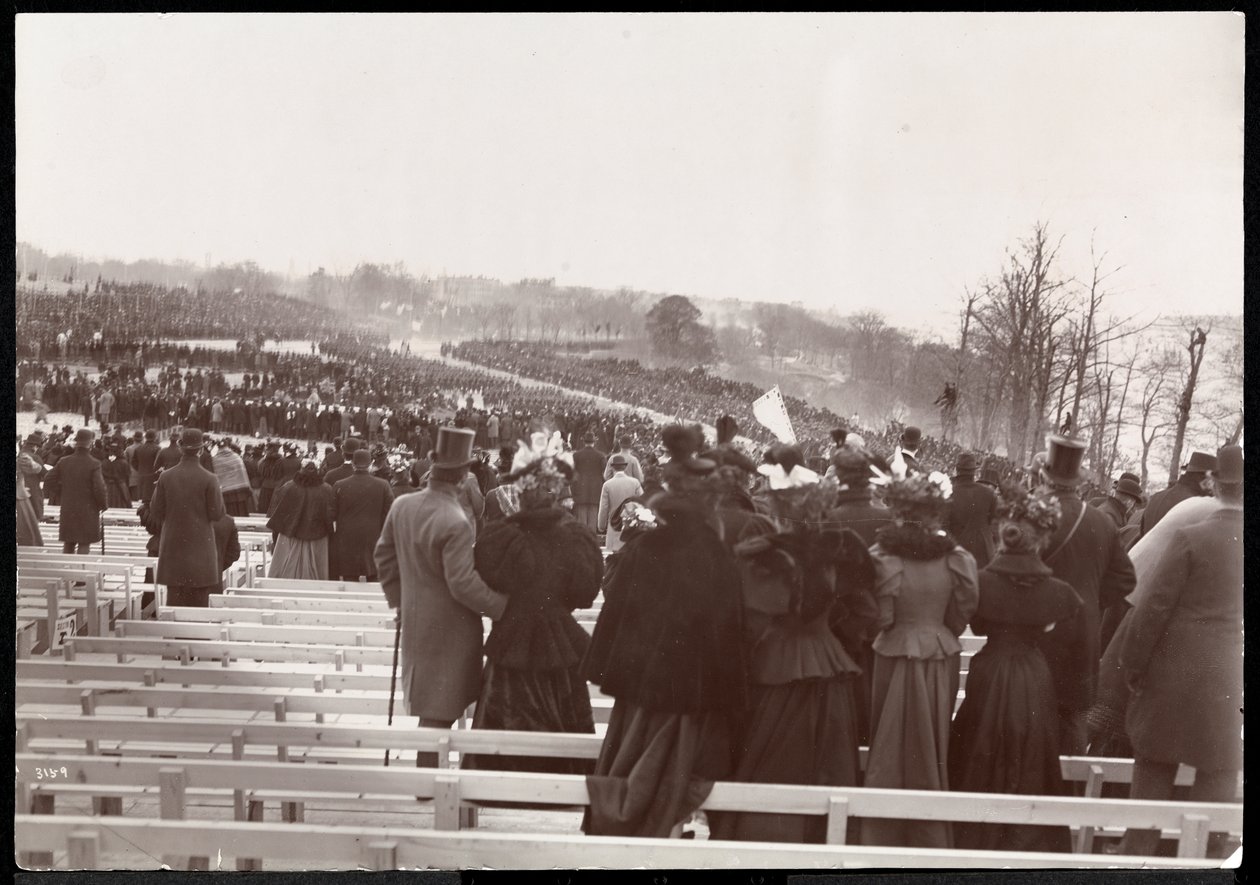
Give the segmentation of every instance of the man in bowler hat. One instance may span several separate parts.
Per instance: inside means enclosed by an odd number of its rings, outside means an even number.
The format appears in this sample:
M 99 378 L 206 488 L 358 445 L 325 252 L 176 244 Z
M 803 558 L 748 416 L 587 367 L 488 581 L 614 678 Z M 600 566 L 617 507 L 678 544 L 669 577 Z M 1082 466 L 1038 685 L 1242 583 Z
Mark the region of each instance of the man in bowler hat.
M 1180 502 L 1192 497 L 1205 496 L 1211 494 L 1208 474 L 1216 469 L 1216 458 L 1208 453 L 1196 451 L 1191 456 L 1188 462 L 1182 466 L 1182 472 L 1176 483 L 1169 488 L 1152 495 L 1142 515 L 1140 536 L 1143 536 L 1153 528 L 1165 514 Z

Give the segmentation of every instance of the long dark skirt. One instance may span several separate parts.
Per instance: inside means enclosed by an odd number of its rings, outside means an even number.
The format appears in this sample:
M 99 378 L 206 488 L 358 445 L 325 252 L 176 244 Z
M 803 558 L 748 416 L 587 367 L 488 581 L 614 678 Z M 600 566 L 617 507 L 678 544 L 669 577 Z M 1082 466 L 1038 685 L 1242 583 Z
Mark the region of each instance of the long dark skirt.
M 1057 704 L 1051 672 L 1039 648 L 1015 638 L 993 636 L 972 660 L 965 698 L 952 725 L 949 748 L 949 785 L 955 791 L 1037 795 L 1066 795 L 1059 763 Z M 1070 833 L 1067 827 L 1006 824 L 958 823 L 954 825 L 955 847 L 967 849 L 1025 851 L 1071 851 Z
M 251 511 L 252 497 L 252 490 L 248 488 L 242 488 L 229 491 L 223 493 L 225 509 L 228 515 L 235 516 L 249 516 Z
M 595 729 L 587 684 L 576 667 L 550 670 L 527 670 L 503 667 L 487 662 L 472 724 L 473 729 L 578 733 L 595 734 Z M 462 768 L 571 774 L 591 774 L 594 770 L 594 760 L 482 754 L 470 754 L 461 761 Z
M 587 777 L 590 804 L 581 827 L 586 834 L 667 838 L 674 826 L 685 821 L 706 799 L 715 780 L 729 779 L 735 767 L 734 732 L 729 716 L 724 711 L 682 714 L 649 710 L 619 699 L 615 704 L 594 775 Z
M 739 782 L 837 786 L 858 786 L 860 778 L 854 676 L 825 680 L 805 680 L 782 685 L 750 687 L 750 709 L 743 733 L 741 758 L 731 780 Z M 726 812 L 709 812 L 710 839 L 825 843 L 827 822 L 825 816 Z
M 872 686 L 871 741 L 864 780 L 864 787 L 915 790 L 949 790 L 948 749 L 951 717 L 960 682 L 960 655 L 936 659 L 915 659 L 904 657 L 890 657 L 875 653 Z M 861 827 L 863 845 L 952 848 L 951 822 L 910 819 L 864 818 Z

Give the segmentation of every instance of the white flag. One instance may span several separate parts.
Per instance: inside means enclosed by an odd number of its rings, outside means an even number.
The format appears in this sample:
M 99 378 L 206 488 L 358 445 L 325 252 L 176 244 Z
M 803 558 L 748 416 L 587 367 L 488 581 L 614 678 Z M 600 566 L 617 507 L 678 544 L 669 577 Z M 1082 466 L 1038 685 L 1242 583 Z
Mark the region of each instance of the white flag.
M 772 432 L 780 442 L 794 446 L 798 441 L 792 427 L 780 389 L 777 385 L 752 403 L 753 413 L 758 422 Z

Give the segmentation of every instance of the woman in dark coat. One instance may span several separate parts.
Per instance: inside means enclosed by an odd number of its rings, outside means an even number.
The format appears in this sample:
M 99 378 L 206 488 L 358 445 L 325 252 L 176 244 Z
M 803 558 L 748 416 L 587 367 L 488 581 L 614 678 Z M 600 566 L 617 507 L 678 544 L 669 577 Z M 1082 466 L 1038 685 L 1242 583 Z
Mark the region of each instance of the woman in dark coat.
M 260 483 L 258 502 L 259 509 L 262 513 L 270 514 L 272 499 L 277 489 L 286 481 L 285 470 L 281 456 L 279 443 L 270 442 L 266 443 L 266 453 L 257 466 Z
M 749 709 L 739 741 L 740 759 L 731 780 L 742 782 L 842 786 L 861 785 L 854 683 L 861 671 L 830 627 L 833 616 L 858 632 L 875 622 L 878 612 L 872 593 L 874 578 L 872 559 L 860 538 L 850 530 L 824 530 L 820 523 L 833 500 L 837 484 L 810 472 L 796 486 L 769 493 L 777 524 L 761 516 L 752 517 L 762 529 L 756 538 L 750 528 L 735 549 L 743 573 L 744 632 L 749 664 Z M 711 839 L 824 843 L 827 820 L 817 815 L 708 812 Z
M 591 639 L 571 614 L 574 609 L 590 607 L 598 593 L 603 573 L 602 557 L 596 536 L 557 505 L 557 498 L 568 479 L 569 467 L 560 459 L 548 458 L 525 463 L 506 478 L 518 488 L 521 511 L 489 525 L 477 540 L 474 553 L 477 572 L 490 588 L 509 597 L 503 617 L 494 624 L 485 646 L 486 664 L 472 727 L 498 730 L 595 733 L 588 686 L 579 669 Z M 469 756 L 464 767 L 579 774 L 593 772 L 592 761 L 505 756 Z
M 268 578 L 328 580 L 328 549 L 335 519 L 334 490 L 320 477 L 314 461 L 305 461 L 292 481 L 281 487 L 275 498 L 267 525 L 276 535 L 275 547 L 268 570 Z
M 875 563 L 881 632 L 875 641 L 872 687 L 871 741 L 864 784 L 868 788 L 927 790 L 948 790 L 948 742 L 951 719 L 959 688 L 961 645 L 959 639 L 979 601 L 975 558 L 941 530 L 949 494 L 947 477 L 919 474 L 890 484 L 885 495 L 897 523 L 880 531 L 871 552 Z M 867 845 L 949 848 L 953 844 L 949 821 L 863 819 L 862 840 Z
M 102 463 L 102 474 L 106 485 L 107 497 L 107 507 L 130 509 L 132 505 L 130 489 L 131 470 L 124 457 L 122 447 L 112 442 Z
M 671 457 L 665 476 L 666 490 L 651 500 L 650 528 L 639 531 L 633 524 L 607 580 L 603 605 L 582 670 L 587 679 L 616 699 L 594 775 L 587 778 L 590 803 L 582 828 L 589 835 L 666 836 L 679 832 L 684 821 L 704 801 L 714 781 L 728 779 L 735 770 L 739 718 L 747 705 L 739 570 L 721 535 L 714 505 L 720 489 L 710 480 L 716 464 L 695 456 L 704 439 L 692 429 L 671 424 L 662 434 Z M 637 522 L 650 523 L 644 513 Z
M 949 786 L 955 791 L 1055 795 L 1066 794 L 1060 770 L 1056 699 L 1052 674 L 1039 646 L 1039 637 L 1056 623 L 1074 618 L 1082 602 L 1070 585 L 1057 579 L 1039 557 L 1042 548 L 1059 523 L 1061 512 L 1056 498 L 1036 498 L 1014 484 L 1003 489 L 1000 507 L 1000 545 L 996 557 L 979 575 L 980 603 L 970 622 L 975 633 L 989 636 L 985 645 L 972 659 L 965 698 L 953 722 L 949 747 Z M 963 823 L 955 824 L 955 847 L 984 850 L 1037 851 L 1069 851 L 1071 847 L 1068 827 L 1005 824 Z

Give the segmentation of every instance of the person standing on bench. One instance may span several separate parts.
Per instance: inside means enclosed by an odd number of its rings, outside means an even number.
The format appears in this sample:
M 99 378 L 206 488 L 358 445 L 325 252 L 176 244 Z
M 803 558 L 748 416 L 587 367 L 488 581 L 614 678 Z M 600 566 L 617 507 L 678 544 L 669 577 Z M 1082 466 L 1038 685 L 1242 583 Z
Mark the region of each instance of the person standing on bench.
M 101 540 L 100 513 L 106 509 L 107 496 L 101 463 L 90 452 L 96 435 L 90 428 L 84 427 L 75 433 L 72 453 L 58 460 L 53 468 L 50 482 L 60 488 L 60 501 L 59 538 L 63 544 L 63 554 L 89 554 L 90 545 Z
M 419 716 L 421 727 L 449 729 L 480 693 L 482 669 L 483 615 L 497 622 L 504 613 L 509 598 L 490 589 L 476 573 L 474 565 L 474 528 L 459 499 L 458 491 L 472 461 L 473 430 L 444 426 L 439 429 L 428 485 L 423 491 L 397 498 L 386 519 L 374 552 L 378 576 L 390 607 L 397 610 L 402 624 L 401 649 L 403 694 L 410 715 Z M 417 766 L 436 767 L 436 753 L 418 753 Z
M 199 458 L 204 441 L 202 431 L 187 427 L 179 437 L 181 460 L 177 465 L 160 472 L 146 519 L 146 526 L 159 536 L 156 583 L 167 586 L 167 604 L 173 606 L 208 607 L 208 594 L 222 592 L 222 572 L 214 526 L 226 513 L 217 477 L 201 465 Z

